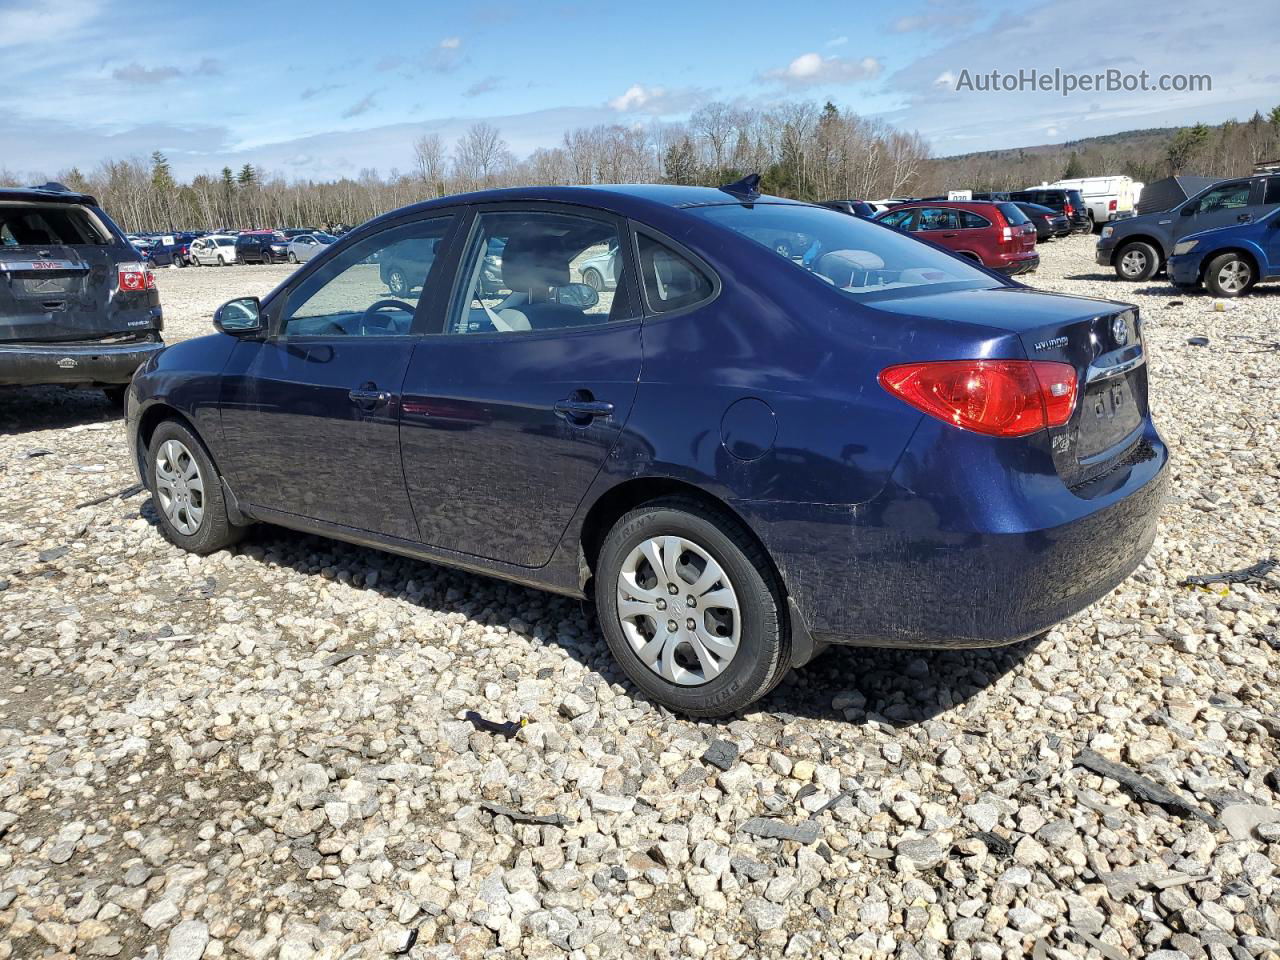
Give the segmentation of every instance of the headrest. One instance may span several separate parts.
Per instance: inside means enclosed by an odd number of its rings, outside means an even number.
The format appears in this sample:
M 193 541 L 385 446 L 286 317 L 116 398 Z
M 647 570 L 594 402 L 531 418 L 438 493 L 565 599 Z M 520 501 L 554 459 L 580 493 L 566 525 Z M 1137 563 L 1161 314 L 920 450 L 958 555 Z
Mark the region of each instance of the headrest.
M 866 250 L 845 249 L 829 252 L 820 258 L 817 265 L 817 272 L 830 280 L 839 287 L 852 286 L 856 275 L 884 268 L 884 261 L 877 255 Z
M 524 234 L 515 233 L 508 239 L 502 254 L 502 277 L 504 285 L 511 291 L 530 293 L 534 299 L 546 299 L 548 288 L 562 286 L 570 283 L 569 257 L 562 241 L 557 237 L 538 233 Z

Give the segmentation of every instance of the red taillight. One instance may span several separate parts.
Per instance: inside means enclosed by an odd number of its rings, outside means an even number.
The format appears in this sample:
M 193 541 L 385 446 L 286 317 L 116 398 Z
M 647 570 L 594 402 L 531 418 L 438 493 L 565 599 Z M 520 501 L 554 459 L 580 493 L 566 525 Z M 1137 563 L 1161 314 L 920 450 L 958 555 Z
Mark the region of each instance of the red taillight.
M 1001 242 L 1006 243 L 1012 241 L 1012 230 L 1008 225 L 1002 228 Z
M 877 378 L 885 389 L 926 413 L 960 428 L 996 437 L 1017 437 L 1029 435 L 1047 427 L 1063 426 L 1073 413 L 1077 384 L 1076 371 L 1070 364 L 1042 361 L 981 359 L 900 364 L 884 369 Z
M 146 264 L 138 262 L 118 263 L 118 286 L 121 291 L 134 292 L 155 289 L 156 285 L 154 274 Z
M 1071 217 L 1074 213 L 1074 208 L 1072 204 L 1068 202 L 1064 204 L 1064 213 L 1067 217 Z
M 1115 211 L 1117 208 L 1117 202 L 1114 198 L 1108 202 L 1108 211 Z

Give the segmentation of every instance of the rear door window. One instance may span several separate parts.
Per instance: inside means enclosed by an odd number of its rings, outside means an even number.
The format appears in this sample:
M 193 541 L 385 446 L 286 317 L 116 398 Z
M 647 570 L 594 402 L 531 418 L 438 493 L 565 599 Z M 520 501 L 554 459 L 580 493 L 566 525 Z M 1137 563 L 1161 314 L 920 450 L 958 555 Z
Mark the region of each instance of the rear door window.
M 84 207 L 62 204 L 0 204 L 0 245 L 7 246 L 89 245 L 100 246 L 112 244 L 112 239 Z
M 1280 177 L 1270 177 L 1266 181 L 1263 203 L 1267 205 L 1280 204 Z
M 1030 222 L 1029 218 L 1014 204 L 1009 202 L 1002 202 L 996 205 L 1010 225 L 1018 225 L 1025 224 Z

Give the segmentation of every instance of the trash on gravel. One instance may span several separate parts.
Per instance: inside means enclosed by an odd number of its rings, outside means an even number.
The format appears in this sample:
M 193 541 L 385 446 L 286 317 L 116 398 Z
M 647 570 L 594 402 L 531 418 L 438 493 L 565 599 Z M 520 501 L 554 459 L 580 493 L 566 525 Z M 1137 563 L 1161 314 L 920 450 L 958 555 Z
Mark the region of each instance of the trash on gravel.
M 1086 931 L 1073 926 L 1068 926 L 1069 933 L 1095 950 L 1108 960 L 1129 960 L 1129 955 L 1124 951 L 1101 940 L 1096 936 Z
M 744 822 L 739 830 L 743 833 L 760 838 L 789 840 L 805 844 L 815 843 L 819 835 L 819 828 L 817 824 L 809 821 L 798 824 L 788 824 L 776 819 L 764 817 L 754 817 Z
M 464 719 L 469 722 L 479 730 L 502 736 L 509 739 L 515 736 L 527 721 L 523 719 L 516 721 L 497 722 L 485 718 L 475 711 L 467 711 L 464 715 Z
M 1247 840 L 1254 839 L 1254 830 L 1263 824 L 1280 822 L 1280 809 L 1257 804 L 1240 803 L 1227 806 L 1220 811 L 1220 819 L 1234 840 Z
M 62 557 L 69 552 L 70 547 L 66 545 L 56 547 L 47 549 L 39 552 L 37 555 L 39 561 L 47 563 Z
M 1194 336 L 1187 339 L 1187 345 L 1201 347 L 1208 346 L 1209 342 L 1209 338 L 1205 336 Z
M 739 749 L 737 745 L 730 741 L 722 739 L 717 739 L 711 743 L 701 757 L 702 761 L 718 768 L 723 771 L 727 771 L 737 762 L 739 755 Z
M 562 814 L 531 814 L 503 804 L 491 802 L 481 802 L 480 806 L 492 814 L 506 817 L 516 822 L 529 823 L 556 826 L 567 826 L 570 822 L 569 818 Z
M 1266 558 L 1249 567 L 1213 574 L 1187 576 L 1180 583 L 1184 586 L 1206 586 L 1217 583 L 1237 584 L 1252 581 L 1262 583 L 1270 573 L 1280 565 L 1280 561 L 1274 558 Z
M 331 668 L 339 665 L 354 657 L 361 655 L 364 651 L 356 649 L 339 650 L 323 660 L 322 665 L 327 668 Z
M 832 809 L 845 800 L 850 799 L 848 792 L 841 791 L 834 796 L 811 814 L 811 818 L 815 818 L 825 812 Z
M 990 853 L 998 859 L 1008 859 L 1013 855 L 1014 849 L 1012 844 L 1004 838 L 986 830 L 973 834 L 973 838 L 982 842 Z
M 397 951 L 397 955 L 405 956 L 409 954 L 417 942 L 419 935 L 419 928 L 414 928 L 409 931 L 405 944 L 401 949 Z
M 141 492 L 145 489 L 142 483 L 136 483 L 117 491 L 111 492 L 76 505 L 76 509 L 99 505 L 113 499 L 125 500 Z
M 20 459 L 32 459 L 52 455 L 53 451 L 48 449 L 40 448 L 36 448 L 26 451 L 20 455 Z
M 1092 750 L 1085 748 L 1076 757 L 1076 764 L 1102 776 L 1115 780 L 1138 798 L 1154 803 L 1169 810 L 1193 816 L 1217 829 L 1222 827 L 1221 822 L 1214 816 L 1169 789 L 1121 764 L 1109 760 Z

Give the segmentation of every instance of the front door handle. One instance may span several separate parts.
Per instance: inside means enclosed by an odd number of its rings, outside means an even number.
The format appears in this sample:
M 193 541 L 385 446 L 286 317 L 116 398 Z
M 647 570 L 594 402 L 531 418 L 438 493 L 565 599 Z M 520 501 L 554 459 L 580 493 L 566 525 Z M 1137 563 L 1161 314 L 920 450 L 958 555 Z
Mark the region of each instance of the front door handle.
M 597 418 L 606 418 L 612 415 L 615 407 L 611 402 L 594 400 L 588 393 L 586 396 L 576 395 L 556 402 L 553 408 L 556 415 L 580 425 L 586 424 Z
M 392 393 L 374 388 L 363 387 L 350 390 L 348 396 L 351 401 L 365 409 L 372 409 L 387 404 L 392 398 Z
M 1253 218 L 1252 214 L 1247 213 L 1237 214 L 1237 222 L 1246 223 L 1251 222 Z

